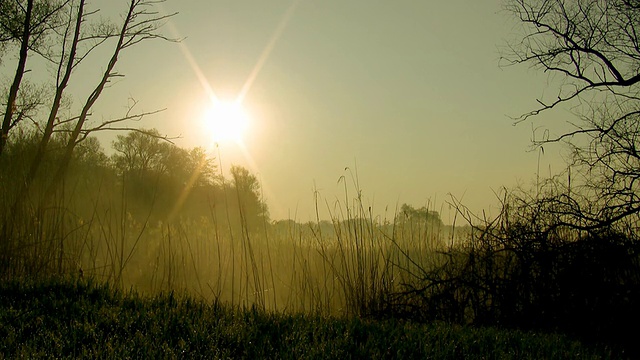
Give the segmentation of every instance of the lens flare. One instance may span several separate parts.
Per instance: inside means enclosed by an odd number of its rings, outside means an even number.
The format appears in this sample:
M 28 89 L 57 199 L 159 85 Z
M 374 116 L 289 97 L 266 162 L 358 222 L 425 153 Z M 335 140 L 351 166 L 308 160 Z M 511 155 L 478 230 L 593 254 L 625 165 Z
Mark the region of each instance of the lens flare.
M 250 118 L 247 112 L 239 102 L 228 102 L 214 99 L 211 106 L 204 115 L 205 127 L 209 132 L 212 140 L 216 143 L 220 143 L 229 141 L 233 141 L 239 144 L 243 143 L 243 136 L 249 126 Z

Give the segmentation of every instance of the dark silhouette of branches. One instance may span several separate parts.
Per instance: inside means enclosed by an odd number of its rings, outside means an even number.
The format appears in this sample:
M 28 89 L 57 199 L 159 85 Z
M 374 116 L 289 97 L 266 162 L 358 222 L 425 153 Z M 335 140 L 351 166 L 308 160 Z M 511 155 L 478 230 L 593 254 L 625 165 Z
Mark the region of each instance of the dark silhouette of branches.
M 571 105 L 579 120 L 574 123 L 574 129 L 555 137 L 546 136 L 534 140 L 534 145 L 541 147 L 550 143 L 567 143 L 572 151 L 572 158 L 568 172 L 571 182 L 564 197 L 556 197 L 552 200 L 567 215 L 572 214 L 575 228 L 591 229 L 621 221 L 640 212 L 640 203 L 638 181 L 640 177 L 640 89 L 640 13 L 637 1 L 621 0 L 511 0 L 505 8 L 523 24 L 520 40 L 509 45 L 502 58 L 508 64 L 526 64 L 553 75 L 561 81 L 554 100 L 538 99 L 540 107 L 515 118 L 516 124 L 562 104 Z M 588 198 L 590 206 L 576 207 L 576 203 L 585 203 Z M 576 202 L 571 197 L 583 197 Z
M 583 0 L 575 1 L 553 0 L 515 0 L 508 3 L 506 10 L 512 13 L 522 22 L 524 34 L 520 42 L 510 44 L 501 59 L 510 65 L 524 63 L 547 72 L 559 74 L 564 80 L 556 99 L 552 101 L 538 100 L 541 106 L 537 109 L 519 116 L 516 120 L 521 121 L 558 105 L 578 98 L 593 90 L 603 90 L 620 93 L 633 99 L 638 99 L 638 92 L 634 85 L 640 82 L 640 49 L 638 39 L 640 28 L 640 17 L 637 13 L 636 5 L 629 1 L 619 0 Z
M 98 124 L 87 126 L 91 114 L 91 110 L 111 81 L 115 78 L 124 76 L 115 70 L 116 65 L 125 50 L 145 40 L 157 39 L 174 41 L 160 33 L 160 29 L 164 22 L 174 14 L 164 15 L 155 10 L 155 6 L 162 1 L 148 0 L 130 0 L 120 23 L 118 24 L 95 18 L 99 10 L 87 9 L 85 0 L 44 2 L 36 0 L 28 0 L 24 9 L 20 1 L 15 2 L 21 10 L 14 9 L 13 13 L 0 17 L 0 25 L 5 24 L 0 34 L 14 34 L 5 38 L 20 44 L 20 53 L 18 66 L 14 82 L 9 92 L 3 122 L 0 154 L 9 134 L 9 130 L 33 112 L 33 107 L 41 104 L 23 102 L 22 108 L 16 111 L 16 99 L 19 93 L 22 76 L 25 72 L 27 56 L 31 50 L 36 48 L 32 36 L 36 35 L 42 38 L 47 35 L 46 44 L 39 47 L 42 51 L 36 52 L 57 67 L 55 88 L 47 118 L 42 124 L 34 120 L 41 132 L 41 139 L 20 193 L 27 193 L 44 159 L 53 134 L 60 131 L 68 133 L 67 142 L 57 170 L 51 177 L 49 192 L 54 192 L 64 177 L 76 146 L 93 132 L 105 130 L 134 130 L 134 127 L 118 125 L 127 121 L 135 121 L 147 116 L 155 114 L 161 110 L 137 113 L 133 112 L 136 102 L 132 102 L 126 114 L 119 118 L 105 120 Z M 60 114 L 67 86 L 75 71 L 93 51 L 107 45 L 109 39 L 114 39 L 115 43 L 102 75 L 85 101 L 78 115 L 61 121 Z M 17 36 L 16 28 L 22 29 L 22 37 Z M 3 2 L 3 7 L 9 7 L 14 2 Z M 47 31 L 41 30 L 38 26 L 44 27 Z
M 17 100 L 24 75 L 30 50 L 38 52 L 47 37 L 60 23 L 58 17 L 63 8 L 69 4 L 71 0 L 61 1 L 47 1 L 27 0 L 25 4 L 18 1 L 6 1 L 0 2 L 0 43 L 4 45 L 11 42 L 17 42 L 19 46 L 17 65 L 11 86 L 7 95 L 7 101 L 5 105 L 0 133 L 0 155 L 1 155 L 8 139 L 9 131 L 25 118 L 25 111 L 29 111 L 29 107 L 18 109 Z

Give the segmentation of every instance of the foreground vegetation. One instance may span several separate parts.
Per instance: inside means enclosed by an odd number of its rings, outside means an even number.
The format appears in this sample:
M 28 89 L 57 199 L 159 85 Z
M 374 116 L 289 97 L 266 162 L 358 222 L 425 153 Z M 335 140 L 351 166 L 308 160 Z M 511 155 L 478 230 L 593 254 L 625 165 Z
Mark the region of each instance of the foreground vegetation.
M 7 358 L 80 358 L 306 358 L 341 359 L 347 358 L 494 359 L 597 359 L 618 358 L 621 354 L 604 347 L 590 348 L 565 336 L 553 334 L 540 334 L 484 328 L 479 329 L 436 323 L 427 325 L 397 320 L 372 321 L 358 318 L 341 318 L 294 314 L 267 313 L 254 308 L 245 309 L 233 308 L 216 302 L 208 303 L 172 293 L 147 297 L 115 290 L 106 285 L 83 281 L 50 280 L 46 281 L 14 281 L 0 285 L 0 354 Z
M 120 76 L 114 69 L 120 51 L 143 40 L 166 38 L 156 31 L 167 17 L 150 10 L 157 1 L 131 0 L 124 23 L 114 27 L 88 21 L 98 12 L 84 8 L 84 1 L 0 1 L 0 48 L 19 52 L 15 78 L 6 96 L 0 139 L 0 266 L 2 351 L 7 356 L 156 357 L 382 357 L 491 358 L 639 357 L 636 329 L 640 321 L 640 110 L 638 38 L 640 23 L 638 2 L 623 0 L 582 0 L 576 1 L 508 0 L 506 9 L 522 23 L 522 39 L 504 55 L 507 62 L 528 64 L 563 76 L 557 100 L 538 100 L 541 107 L 523 115 L 521 121 L 575 100 L 579 121 L 574 132 L 533 138 L 536 146 L 567 141 L 572 153 L 566 171 L 548 179 L 536 179 L 535 190 L 508 189 L 498 194 L 503 206 L 495 217 L 476 217 L 454 198 L 449 204 L 464 227 L 444 225 L 433 208 L 405 205 L 382 220 L 363 201 L 357 175 L 349 170 L 339 181 L 344 187 L 344 199 L 326 204 L 330 217 L 303 224 L 290 220 L 271 222 L 257 178 L 246 169 L 232 166 L 230 179 L 206 150 L 178 148 L 156 130 L 115 126 L 152 113 L 133 113 L 134 101 L 123 117 L 96 123 L 89 121 L 93 106 L 111 78 Z M 66 82 L 88 53 L 115 37 L 119 39 L 107 68 L 81 109 L 67 103 Z M 54 97 L 22 81 L 28 58 L 57 47 L 44 58 L 59 65 Z M 116 137 L 109 157 L 92 134 L 105 129 L 132 130 Z M 600 346 L 588 349 L 568 337 Z M 41 282 L 55 274 L 67 281 Z M 570 336 L 526 334 L 523 330 Z M 96 284 L 69 281 L 77 278 L 90 279 Z
M 438 213 L 427 206 L 416 208 L 403 204 L 390 219 L 376 218 L 364 203 L 356 174 L 349 171 L 340 181 L 344 184 L 345 200 L 330 207 L 331 219 L 300 224 L 292 220 L 270 222 L 257 180 L 247 169 L 232 168 L 229 180 L 199 150 L 187 151 L 164 143 L 149 134 L 130 133 L 117 139 L 113 146 L 129 149 L 108 158 L 95 140 L 71 161 L 65 182 L 52 194 L 46 172 L 34 179 L 26 198 L 11 191 L 0 191 L 0 281 L 9 285 L 23 279 L 43 279 L 53 274 L 66 278 L 83 277 L 122 290 L 133 289 L 148 297 L 173 291 L 233 309 L 252 309 L 266 316 L 304 314 L 322 319 L 338 318 L 382 321 L 403 328 L 446 324 L 467 334 L 470 328 L 498 328 L 506 332 L 528 331 L 565 334 L 588 344 L 602 343 L 631 355 L 637 351 L 635 334 L 626 330 L 640 323 L 640 243 L 635 215 L 589 228 L 575 226 L 574 214 L 566 211 L 564 185 L 556 179 L 538 187 L 536 192 L 505 190 L 502 211 L 494 218 L 478 219 L 453 199 L 451 204 L 464 226 L 444 226 Z M 2 190 L 18 187 L 34 145 L 29 136 L 9 142 L 0 164 L 16 176 L 0 176 Z M 477 339 L 465 337 L 455 346 L 475 348 Z M 48 166 L 56 167 L 58 153 L 51 151 Z M 108 317 L 98 321 L 107 321 L 109 316 L 99 309 L 94 317 Z

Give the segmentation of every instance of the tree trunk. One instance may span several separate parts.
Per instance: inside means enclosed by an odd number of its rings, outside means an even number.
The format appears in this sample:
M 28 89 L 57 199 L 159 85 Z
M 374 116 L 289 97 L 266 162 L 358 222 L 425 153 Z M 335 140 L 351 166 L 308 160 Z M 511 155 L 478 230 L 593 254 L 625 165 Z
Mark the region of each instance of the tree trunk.
M 78 142 L 77 141 L 90 110 L 101 94 L 109 79 L 112 75 L 112 72 L 118 60 L 119 53 L 123 48 L 124 41 L 136 6 L 136 1 L 132 0 L 130 6 L 129 10 L 119 35 L 117 45 L 100 82 L 96 87 L 87 100 L 84 105 L 80 115 L 66 146 L 60 165 L 50 185 L 48 193 L 53 194 L 65 175 L 72 157 L 74 149 Z
M 31 19 L 35 0 L 28 0 L 25 16 L 23 32 L 21 39 L 21 46 L 19 56 L 18 64 L 12 85 L 10 89 L 6 108 L 0 133 L 0 155 L 1 155 L 8 140 L 8 134 L 11 127 L 11 121 L 15 108 L 16 99 L 25 70 L 27 61 L 30 37 L 31 33 Z
M 29 172 L 20 192 L 21 195 L 16 199 L 16 203 L 27 194 L 37 174 L 39 168 L 44 158 L 48 144 L 51 138 L 63 95 L 69 80 L 72 72 L 78 45 L 83 18 L 85 0 L 81 0 L 79 4 L 77 13 L 73 40 L 71 44 L 68 61 L 66 65 L 64 74 L 57 87 L 56 92 L 52 106 L 42 138 L 39 144 L 34 158 L 31 164 Z M 60 60 L 62 65 L 63 59 Z

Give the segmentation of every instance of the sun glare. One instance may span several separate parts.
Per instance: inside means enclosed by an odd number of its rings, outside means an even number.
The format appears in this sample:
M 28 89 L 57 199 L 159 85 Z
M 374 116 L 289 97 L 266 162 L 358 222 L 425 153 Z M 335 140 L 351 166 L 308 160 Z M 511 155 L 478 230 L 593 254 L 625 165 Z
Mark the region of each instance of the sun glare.
M 212 139 L 215 143 L 220 143 L 232 141 L 241 144 L 243 140 L 243 136 L 249 125 L 249 117 L 245 109 L 237 102 L 220 101 L 216 100 L 212 104 L 205 115 L 205 125 L 209 132 Z

